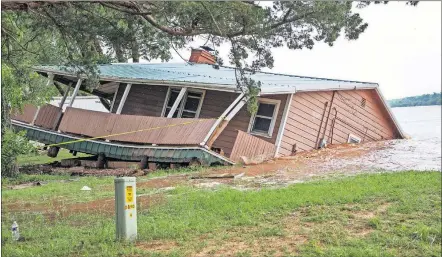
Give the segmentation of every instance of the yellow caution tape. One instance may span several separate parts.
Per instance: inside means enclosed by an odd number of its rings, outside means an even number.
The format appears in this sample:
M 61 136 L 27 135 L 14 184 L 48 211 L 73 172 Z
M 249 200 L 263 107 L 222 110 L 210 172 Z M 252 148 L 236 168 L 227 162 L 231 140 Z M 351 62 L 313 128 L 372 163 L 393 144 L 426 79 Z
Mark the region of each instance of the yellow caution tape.
M 81 142 L 91 140 L 99 139 L 117 136 L 134 133 L 159 129 L 172 127 L 177 126 L 187 125 L 198 122 L 205 121 L 205 119 L 197 119 L 193 121 L 183 122 L 185 123 L 172 124 L 164 126 L 150 128 L 137 130 L 133 131 L 119 133 L 101 136 L 94 137 L 90 138 L 84 138 L 60 143 L 47 145 L 46 147 L 50 147 L 64 145 L 68 144 Z

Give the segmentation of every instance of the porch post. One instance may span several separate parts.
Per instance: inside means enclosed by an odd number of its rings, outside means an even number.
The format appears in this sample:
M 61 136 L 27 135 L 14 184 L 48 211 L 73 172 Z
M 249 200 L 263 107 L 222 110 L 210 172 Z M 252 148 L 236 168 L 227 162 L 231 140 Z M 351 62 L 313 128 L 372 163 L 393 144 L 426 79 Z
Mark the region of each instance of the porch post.
M 121 114 L 121 112 L 122 110 L 128 95 L 131 88 L 132 84 L 127 84 L 121 100 L 120 101 L 118 108 L 116 112 L 116 114 Z
M 72 94 L 70 102 L 68 106 L 68 107 L 72 107 L 74 101 L 76 96 L 78 93 L 80 87 L 82 83 L 82 79 L 79 79 L 77 82 L 76 86 Z
M 282 140 L 284 133 L 285 127 L 290 110 L 291 104 L 293 98 L 293 94 L 288 94 L 290 95 L 287 95 L 286 103 L 283 114 L 281 123 L 279 129 L 276 141 L 276 148 L 274 157 L 276 157 L 278 156 Z
M 48 79 L 47 86 L 49 86 L 54 83 L 53 78 L 54 78 L 54 74 L 52 73 L 48 73 Z
M 109 112 L 111 113 L 113 109 L 115 102 L 117 94 L 118 94 L 120 83 L 119 83 L 114 94 L 113 98 Z
M 72 82 L 70 82 L 67 86 L 67 88 L 59 105 L 60 108 L 62 108 L 65 102 L 71 88 L 72 84 Z
M 178 94 L 177 98 L 174 103 L 170 110 L 168 115 L 167 118 L 172 118 L 179 104 L 187 90 L 186 86 L 185 88 L 184 86 L 180 91 L 179 96 Z
M 40 106 L 38 106 L 33 118 L 32 122 L 29 124 L 33 126 L 38 116 L 40 110 Z
M 241 93 L 228 107 L 221 115 L 216 121 L 213 125 L 204 139 L 203 142 L 200 143 L 203 147 L 212 135 L 221 122 L 225 119 L 227 115 L 239 101 L 243 98 L 245 94 L 243 93 Z

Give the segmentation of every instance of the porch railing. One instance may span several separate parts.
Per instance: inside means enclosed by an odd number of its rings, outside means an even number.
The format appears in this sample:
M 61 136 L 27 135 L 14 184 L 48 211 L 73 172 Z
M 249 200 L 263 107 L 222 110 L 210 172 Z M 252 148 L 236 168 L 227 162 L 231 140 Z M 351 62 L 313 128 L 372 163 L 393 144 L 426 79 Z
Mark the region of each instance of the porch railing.
M 67 108 L 58 129 L 62 132 L 90 137 L 100 137 L 100 139 L 114 141 L 149 144 L 166 145 L 198 145 L 202 142 L 216 120 L 214 119 L 201 119 L 171 118 L 114 114 L 74 108 Z
M 54 130 L 56 129 L 61 117 L 62 113 L 62 109 L 58 107 L 48 104 L 44 105 L 39 108 L 32 105 L 27 105 L 23 108 L 22 112 L 18 111 L 13 112 L 11 116 L 12 119 L 47 129 Z

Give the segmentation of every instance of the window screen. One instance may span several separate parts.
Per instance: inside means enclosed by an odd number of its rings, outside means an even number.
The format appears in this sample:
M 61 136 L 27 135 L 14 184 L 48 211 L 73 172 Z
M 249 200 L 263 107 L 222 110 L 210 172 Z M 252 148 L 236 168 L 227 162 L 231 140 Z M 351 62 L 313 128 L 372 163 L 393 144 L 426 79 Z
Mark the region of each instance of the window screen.
M 251 132 L 270 135 L 270 131 L 273 118 L 276 106 L 276 104 L 266 103 L 259 103 L 258 110 L 255 116 L 252 126 Z

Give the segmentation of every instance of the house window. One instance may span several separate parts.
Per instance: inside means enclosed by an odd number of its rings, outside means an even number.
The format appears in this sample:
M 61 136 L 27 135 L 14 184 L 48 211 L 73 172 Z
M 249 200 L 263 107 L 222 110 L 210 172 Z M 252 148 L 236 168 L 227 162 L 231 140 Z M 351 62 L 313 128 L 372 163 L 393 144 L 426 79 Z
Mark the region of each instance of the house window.
M 179 104 L 176 111 L 173 116 L 173 118 L 198 118 L 204 96 L 204 91 L 196 90 L 187 90 L 185 94 Z M 163 117 L 167 117 L 173 105 L 179 94 L 180 89 L 170 88 L 167 95 L 164 109 L 163 113 Z
M 279 107 L 280 101 L 272 99 L 259 99 L 258 105 L 258 109 L 256 114 L 252 116 L 251 121 L 249 127 L 249 133 L 268 137 L 272 137 L 273 130 L 277 115 Z
M 349 134 L 348 139 L 348 141 L 347 142 L 351 144 L 359 143 L 361 142 L 361 138 L 356 136 L 357 135 Z

